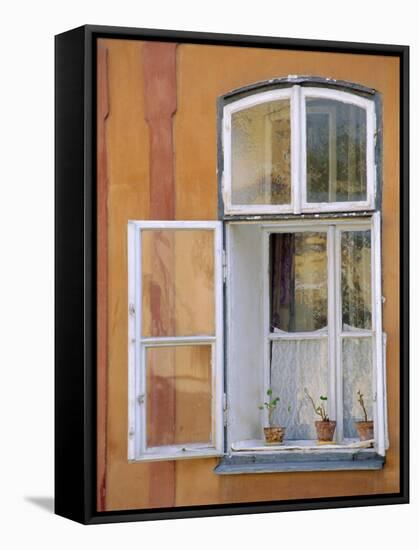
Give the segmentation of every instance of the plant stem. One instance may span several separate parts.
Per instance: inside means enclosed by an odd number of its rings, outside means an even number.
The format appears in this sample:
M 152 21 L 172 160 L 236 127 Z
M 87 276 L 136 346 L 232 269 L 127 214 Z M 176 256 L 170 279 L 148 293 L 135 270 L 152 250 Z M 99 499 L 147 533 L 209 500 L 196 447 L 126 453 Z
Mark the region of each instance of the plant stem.
M 358 389 L 358 401 L 360 404 L 362 408 L 364 416 L 364 421 L 366 422 L 368 421 L 368 417 L 363 398 L 363 394 Z

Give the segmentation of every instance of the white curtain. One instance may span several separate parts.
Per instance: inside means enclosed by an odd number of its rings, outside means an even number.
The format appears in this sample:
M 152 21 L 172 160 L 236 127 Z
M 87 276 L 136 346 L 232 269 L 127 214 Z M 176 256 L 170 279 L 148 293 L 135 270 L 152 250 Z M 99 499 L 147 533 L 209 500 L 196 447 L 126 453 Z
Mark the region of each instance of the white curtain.
M 355 425 L 357 421 L 364 420 L 362 409 L 358 401 L 357 391 L 360 390 L 364 397 L 364 401 L 368 416 L 368 420 L 372 420 L 373 408 L 373 375 L 372 362 L 371 337 L 356 338 L 354 337 L 343 338 L 342 353 L 343 391 L 344 419 L 343 420 L 344 427 L 343 432 L 345 438 L 357 438 L 358 434 Z
M 323 337 L 318 339 L 294 340 L 277 340 L 272 343 L 271 378 L 271 385 L 274 397 L 279 396 L 281 400 L 274 416 L 274 424 L 287 427 L 286 439 L 298 440 L 311 439 L 316 439 L 316 433 L 313 421 L 321 419 L 314 412 L 311 404 L 304 394 L 304 387 L 317 403 L 321 395 L 327 395 L 328 389 L 328 338 Z M 290 412 L 286 411 L 289 405 L 291 409 Z

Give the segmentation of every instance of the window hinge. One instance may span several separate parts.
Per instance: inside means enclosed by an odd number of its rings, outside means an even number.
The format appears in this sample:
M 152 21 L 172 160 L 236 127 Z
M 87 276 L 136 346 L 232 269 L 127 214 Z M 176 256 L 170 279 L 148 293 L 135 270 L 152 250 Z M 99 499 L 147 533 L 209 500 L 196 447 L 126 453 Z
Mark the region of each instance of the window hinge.
M 137 400 L 139 405 L 142 405 L 144 403 L 145 399 L 145 394 L 142 394 L 138 396 Z
M 225 392 L 223 395 L 223 420 L 224 426 L 227 426 L 228 422 L 228 413 L 227 400 L 227 396 Z
M 222 257 L 222 264 L 223 278 L 223 282 L 225 283 L 227 279 L 227 263 L 226 252 L 227 251 L 223 250 Z
M 129 314 L 133 316 L 134 314 L 135 316 L 135 308 L 133 303 L 129 303 Z

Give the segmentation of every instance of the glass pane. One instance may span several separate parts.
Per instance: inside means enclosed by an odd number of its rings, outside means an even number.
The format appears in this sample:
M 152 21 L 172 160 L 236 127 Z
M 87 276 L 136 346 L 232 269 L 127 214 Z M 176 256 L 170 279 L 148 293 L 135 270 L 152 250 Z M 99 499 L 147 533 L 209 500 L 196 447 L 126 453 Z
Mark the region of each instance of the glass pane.
M 311 203 L 326 202 L 365 201 L 367 197 L 366 166 L 366 111 L 360 107 L 328 99 L 306 99 L 307 168 L 307 201 Z
M 211 345 L 177 345 L 179 346 L 150 347 L 146 349 L 146 363 L 147 447 L 188 443 L 205 443 L 210 444 L 212 437 L 212 413 Z
M 327 326 L 327 234 L 318 232 L 300 232 L 296 233 L 279 233 L 270 235 L 271 315 L 271 331 L 278 329 L 289 332 L 311 331 L 318 330 Z
M 169 336 L 214 335 L 214 232 L 210 230 L 146 230 L 142 231 L 142 336 Z
M 320 418 L 315 415 L 311 404 L 304 393 L 304 387 L 317 403 L 321 395 L 327 395 L 328 389 L 328 337 L 316 340 L 279 340 L 272 342 L 271 355 L 271 386 L 274 397 L 280 396 L 279 406 L 274 415 L 273 420 L 275 424 L 286 427 L 286 439 L 317 439 L 314 422 Z M 291 409 L 288 413 L 288 405 Z
M 364 231 L 354 231 L 342 232 L 341 237 L 341 276 L 342 298 L 342 315 L 343 331 L 349 331 L 355 329 L 364 329 L 371 330 L 371 233 L 369 229 Z
M 365 406 L 369 420 L 373 420 L 373 383 L 371 337 L 366 338 L 344 338 L 342 352 L 343 386 L 344 414 L 344 438 L 358 438 L 358 433 L 356 429 L 355 422 L 364 420 L 363 411 L 358 401 L 358 397 L 357 393 L 359 389 L 363 395 Z
M 291 200 L 291 174 L 290 101 L 286 99 L 269 102 L 233 113 L 232 118 L 232 204 L 250 205 L 289 204 Z

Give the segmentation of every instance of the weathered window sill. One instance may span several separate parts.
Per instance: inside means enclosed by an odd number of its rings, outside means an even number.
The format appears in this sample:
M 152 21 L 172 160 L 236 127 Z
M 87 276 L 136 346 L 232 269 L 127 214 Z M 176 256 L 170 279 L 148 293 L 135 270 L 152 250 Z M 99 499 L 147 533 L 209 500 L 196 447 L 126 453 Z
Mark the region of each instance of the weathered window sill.
M 366 441 L 361 441 L 358 439 L 345 439 L 342 443 L 328 442 L 320 443 L 314 440 L 285 440 L 280 444 L 271 444 L 267 445 L 263 440 L 245 440 L 232 443 L 231 448 L 233 452 L 284 452 L 297 451 L 318 453 L 330 450 L 337 451 L 344 451 L 348 450 L 353 451 L 370 448 L 374 446 L 374 439 Z
M 285 472 L 322 471 L 367 470 L 379 470 L 383 468 L 386 459 L 377 453 L 373 448 L 351 447 L 343 445 L 327 445 L 327 447 L 316 447 L 307 444 L 306 449 L 285 444 L 279 451 L 270 448 L 268 452 L 264 446 L 262 450 L 246 450 L 246 452 L 238 452 L 222 457 L 214 470 L 215 474 L 224 475 Z

